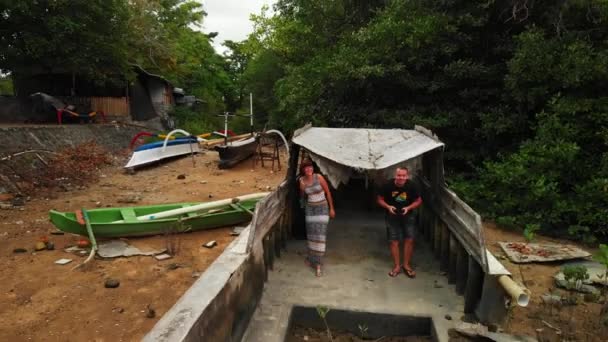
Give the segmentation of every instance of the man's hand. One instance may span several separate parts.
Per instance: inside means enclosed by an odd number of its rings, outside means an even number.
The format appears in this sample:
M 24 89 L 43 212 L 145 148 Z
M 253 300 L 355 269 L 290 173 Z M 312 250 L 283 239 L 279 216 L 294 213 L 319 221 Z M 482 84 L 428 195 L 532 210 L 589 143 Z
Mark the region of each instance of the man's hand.
M 388 210 L 390 214 L 394 215 L 398 214 L 396 212 L 396 207 L 392 206 L 388 205 L 390 206 L 387 206 L 387 210 Z
M 403 207 L 401 211 L 402 215 L 406 215 L 409 211 L 410 210 L 406 207 Z

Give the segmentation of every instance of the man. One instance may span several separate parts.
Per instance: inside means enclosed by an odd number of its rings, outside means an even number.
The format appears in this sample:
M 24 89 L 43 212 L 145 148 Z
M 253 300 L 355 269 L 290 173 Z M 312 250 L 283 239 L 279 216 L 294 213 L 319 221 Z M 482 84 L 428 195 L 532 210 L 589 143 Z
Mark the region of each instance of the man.
M 422 200 L 416 187 L 409 179 L 409 172 L 407 168 L 397 168 L 394 179 L 392 179 L 385 185 L 380 190 L 377 197 L 377 203 L 386 210 L 386 222 L 387 234 L 390 250 L 394 263 L 393 269 L 389 272 L 389 276 L 394 277 L 398 275 L 402 269 L 408 277 L 414 278 L 416 274 L 410 263 L 413 252 L 415 227 L 415 214 L 413 211 L 421 205 Z M 403 265 L 400 265 L 400 259 L 399 242 L 404 239 L 404 252 Z

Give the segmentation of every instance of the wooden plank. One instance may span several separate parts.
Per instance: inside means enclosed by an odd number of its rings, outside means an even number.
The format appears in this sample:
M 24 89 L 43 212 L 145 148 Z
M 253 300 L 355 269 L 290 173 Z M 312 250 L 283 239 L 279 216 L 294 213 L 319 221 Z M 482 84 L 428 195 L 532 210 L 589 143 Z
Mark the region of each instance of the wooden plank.
M 457 245 L 458 243 L 454 235 L 455 234 L 450 234 L 449 243 L 449 257 L 448 280 L 448 284 L 455 284 L 457 277 Z
M 274 253 L 277 257 L 281 258 L 281 238 L 282 234 L 281 229 L 281 220 L 280 217 L 275 226 L 272 233 L 274 237 L 274 243 L 273 241 L 274 247 Z
M 287 182 L 283 182 L 276 190 L 258 202 L 250 224 L 251 231 L 248 239 L 247 250 L 250 251 L 256 241 L 262 240 L 272 228 L 279 218 L 285 209 L 286 198 L 288 190 L 287 187 Z
M 484 273 L 481 267 L 475 259 L 474 257 L 468 257 L 468 274 L 466 286 L 465 291 L 465 298 L 464 313 L 474 313 L 475 310 L 481 296 L 482 292 Z
M 266 239 L 268 242 L 268 250 L 269 256 L 268 254 L 269 260 L 269 268 L 270 270 L 274 270 L 275 249 L 275 245 L 274 232 L 270 232 L 267 236 Z
M 454 234 L 456 238 L 464 247 L 469 255 L 475 258 L 482 267 L 482 269 L 487 270 L 487 257 L 485 253 L 485 247 L 480 216 L 461 200 L 453 192 L 443 185 L 436 189 L 431 189 L 430 183 L 423 179 L 419 179 L 421 185 L 420 189 L 425 202 L 429 204 L 436 217 L 447 225 L 450 231 Z
M 440 220 L 434 219 L 433 222 L 434 229 L 434 233 L 433 246 L 434 254 L 438 260 L 441 256 L 441 237 L 442 231 L 441 227 L 443 224 Z
M 459 295 L 463 295 L 465 292 L 466 285 L 468 274 L 468 260 L 469 256 L 464 248 L 461 244 L 457 242 L 457 258 L 456 267 L 457 271 L 456 286 L 456 291 Z
M 280 220 L 281 224 L 281 248 L 286 251 L 287 243 L 288 238 L 289 240 L 288 231 L 288 209 L 286 209 Z
M 447 272 L 449 268 L 449 249 L 450 231 L 446 224 L 441 224 L 441 237 L 440 270 L 446 272 Z
M 263 253 L 263 258 L 265 267 L 264 268 L 264 282 L 268 281 L 268 271 L 270 266 L 269 253 L 268 243 L 267 239 L 262 239 Z

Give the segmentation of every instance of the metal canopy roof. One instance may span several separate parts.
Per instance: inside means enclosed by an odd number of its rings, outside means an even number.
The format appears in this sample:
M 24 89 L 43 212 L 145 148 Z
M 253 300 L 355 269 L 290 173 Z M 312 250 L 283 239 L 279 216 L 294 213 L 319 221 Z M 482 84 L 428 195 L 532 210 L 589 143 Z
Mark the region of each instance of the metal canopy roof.
M 414 130 L 394 129 L 337 128 L 329 128 L 305 126 L 294 133 L 293 142 L 307 149 L 313 153 L 348 167 L 367 170 L 379 170 L 384 169 L 421 155 L 426 152 L 444 146 L 439 140 L 421 132 L 424 128 Z

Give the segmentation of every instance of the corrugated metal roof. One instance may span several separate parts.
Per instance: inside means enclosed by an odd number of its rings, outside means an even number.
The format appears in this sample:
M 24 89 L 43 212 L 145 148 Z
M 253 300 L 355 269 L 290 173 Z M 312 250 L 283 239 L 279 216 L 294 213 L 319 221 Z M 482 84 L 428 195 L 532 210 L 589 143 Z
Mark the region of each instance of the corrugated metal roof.
M 294 133 L 293 142 L 318 155 L 343 165 L 359 169 L 370 170 L 381 170 L 419 156 L 428 151 L 444 146 L 440 141 L 416 130 L 390 129 L 340 128 L 304 127 Z

